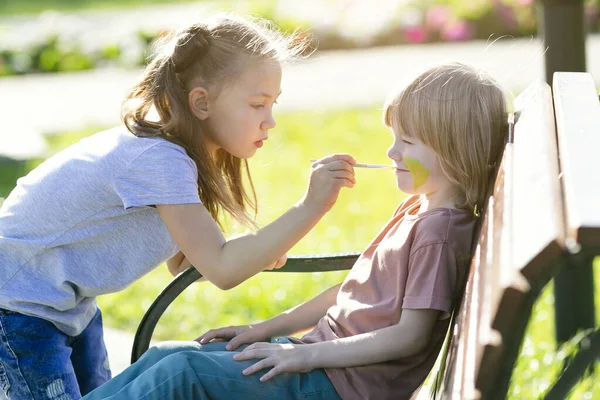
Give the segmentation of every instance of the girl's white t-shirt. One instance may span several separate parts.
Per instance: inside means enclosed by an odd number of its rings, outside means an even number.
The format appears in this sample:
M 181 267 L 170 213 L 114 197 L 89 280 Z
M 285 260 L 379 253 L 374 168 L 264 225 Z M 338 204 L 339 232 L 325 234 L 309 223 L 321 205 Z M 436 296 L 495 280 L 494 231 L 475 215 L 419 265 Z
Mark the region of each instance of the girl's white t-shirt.
M 0 308 L 48 320 L 67 335 L 76 336 L 84 330 L 96 312 L 96 296 L 121 290 L 179 251 L 154 206 L 158 204 L 179 204 L 200 203 L 196 165 L 183 148 L 162 138 L 137 137 L 122 126 L 91 136 L 53 156 L 22 178 L 0 208 Z

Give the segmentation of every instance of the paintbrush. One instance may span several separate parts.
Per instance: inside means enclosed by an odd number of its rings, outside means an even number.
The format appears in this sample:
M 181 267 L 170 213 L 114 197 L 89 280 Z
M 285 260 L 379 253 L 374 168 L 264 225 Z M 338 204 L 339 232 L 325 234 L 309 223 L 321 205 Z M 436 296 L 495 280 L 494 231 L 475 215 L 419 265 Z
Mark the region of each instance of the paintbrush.
M 358 163 L 357 163 L 352 166 L 354 167 L 362 168 L 381 169 L 392 169 L 395 167 L 393 166 L 376 164 Z M 314 162 L 319 161 L 317 160 L 312 159 L 309 161 Z

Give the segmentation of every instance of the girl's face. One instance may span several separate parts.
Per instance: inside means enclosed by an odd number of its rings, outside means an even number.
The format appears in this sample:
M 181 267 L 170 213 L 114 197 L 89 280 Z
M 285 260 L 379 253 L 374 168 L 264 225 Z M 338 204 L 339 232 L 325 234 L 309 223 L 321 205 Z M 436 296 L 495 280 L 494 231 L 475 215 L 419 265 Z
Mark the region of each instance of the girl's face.
M 269 130 L 275 127 L 276 123 L 272 114 L 274 104 L 281 91 L 280 87 L 282 72 L 278 62 L 251 62 L 240 75 L 236 77 L 234 82 L 226 83 L 218 95 L 214 98 L 209 98 L 208 105 L 208 116 L 207 120 L 212 134 L 207 144 L 209 151 L 214 151 L 221 148 L 234 156 L 244 159 L 252 157 L 268 137 Z
M 408 138 L 400 134 L 392 129 L 394 136 L 394 142 L 387 152 L 388 157 L 394 162 L 397 185 L 400 190 L 406 193 L 418 195 L 424 195 L 430 198 L 438 198 L 440 203 L 444 203 L 449 199 L 445 199 L 449 193 L 453 193 L 452 184 L 442 170 L 438 156 L 432 149 L 416 138 Z

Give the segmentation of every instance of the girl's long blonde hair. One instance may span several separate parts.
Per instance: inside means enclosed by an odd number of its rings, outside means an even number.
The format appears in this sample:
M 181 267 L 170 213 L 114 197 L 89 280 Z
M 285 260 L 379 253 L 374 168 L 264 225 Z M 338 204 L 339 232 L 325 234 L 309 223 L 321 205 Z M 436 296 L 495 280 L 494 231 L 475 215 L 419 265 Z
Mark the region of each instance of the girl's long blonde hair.
M 416 138 L 434 150 L 439 158 L 442 170 L 452 183 L 461 190 L 464 196 L 464 203 L 456 206 L 476 212 L 484 206 L 489 185 L 494 178 L 496 166 L 499 162 L 508 136 L 508 117 L 506 100 L 503 91 L 489 75 L 468 65 L 457 63 L 448 63 L 427 70 L 386 102 L 383 114 L 384 124 L 393 128 L 406 137 Z
M 247 226 L 254 225 L 246 210 L 249 206 L 256 214 L 256 197 L 247 161 L 233 156 L 220 148 L 214 156 L 208 152 L 204 144 L 205 139 L 213 136 L 205 122 L 196 118 L 189 108 L 187 95 L 191 89 L 201 85 L 218 93 L 226 83 L 233 81 L 251 61 L 275 61 L 281 63 L 299 57 L 307 47 L 307 40 L 296 34 L 284 35 L 265 20 L 253 20 L 228 14 L 218 14 L 204 24 L 195 24 L 175 34 L 166 36 L 157 42 L 155 54 L 138 83 L 130 90 L 123 103 L 121 117 L 128 130 L 137 136 L 158 136 L 184 147 L 197 166 L 200 199 L 215 220 L 220 224 L 220 212 L 223 208 L 239 222 Z M 243 167 L 246 171 L 250 190 L 250 195 L 243 186 Z M 151 120 L 148 114 L 153 107 L 157 112 L 158 120 Z

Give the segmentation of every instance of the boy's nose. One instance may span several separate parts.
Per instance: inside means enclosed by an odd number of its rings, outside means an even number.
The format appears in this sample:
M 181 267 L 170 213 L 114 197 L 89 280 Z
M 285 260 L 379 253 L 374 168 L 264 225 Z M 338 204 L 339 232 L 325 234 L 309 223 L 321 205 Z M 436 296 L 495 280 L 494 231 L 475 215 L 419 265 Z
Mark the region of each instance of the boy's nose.
M 388 148 L 387 153 L 388 158 L 389 158 L 394 161 L 401 161 L 402 159 L 402 154 L 401 149 L 394 145 L 393 145 Z

